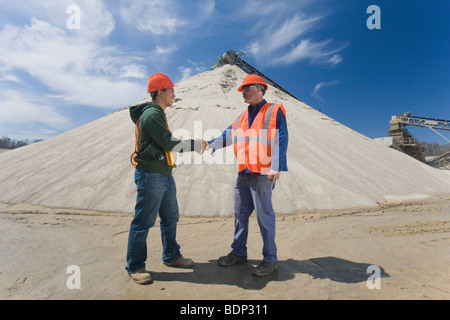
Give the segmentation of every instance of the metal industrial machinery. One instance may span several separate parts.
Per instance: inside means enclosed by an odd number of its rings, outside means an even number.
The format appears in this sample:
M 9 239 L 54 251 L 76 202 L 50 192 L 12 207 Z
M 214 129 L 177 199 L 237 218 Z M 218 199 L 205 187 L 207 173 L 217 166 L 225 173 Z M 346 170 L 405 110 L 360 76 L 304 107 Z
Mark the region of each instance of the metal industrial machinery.
M 450 131 L 450 121 L 446 120 L 424 117 L 412 116 L 409 112 L 392 116 L 390 124 L 389 136 L 393 137 L 393 141 L 402 149 L 402 151 L 417 159 L 435 167 L 448 169 L 450 164 L 450 151 L 426 161 L 421 150 L 416 138 L 414 137 L 407 131 L 406 126 L 412 126 L 425 127 L 430 129 L 450 143 L 450 140 L 445 137 L 435 130 L 437 129 Z
M 229 50 L 218 58 L 216 59 L 215 63 L 212 68 L 213 70 L 221 67 L 227 64 L 239 66 L 237 67 L 241 68 L 245 72 L 249 74 L 255 74 L 263 77 L 268 84 L 276 88 L 294 98 L 300 101 L 302 101 L 296 97 L 268 77 L 262 73 L 241 58 L 244 56 L 244 53 L 241 51 L 236 52 L 232 50 Z

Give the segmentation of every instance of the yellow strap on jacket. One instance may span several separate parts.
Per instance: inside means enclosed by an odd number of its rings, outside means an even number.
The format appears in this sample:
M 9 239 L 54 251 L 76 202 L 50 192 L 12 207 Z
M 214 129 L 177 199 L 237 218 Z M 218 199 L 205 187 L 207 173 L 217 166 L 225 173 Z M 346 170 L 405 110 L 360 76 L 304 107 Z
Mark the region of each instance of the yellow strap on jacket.
M 136 160 L 136 158 L 139 154 L 137 150 L 137 145 L 139 137 L 139 125 L 140 119 L 136 120 L 135 138 L 134 150 L 131 156 L 131 161 L 132 165 L 136 168 L 138 164 Z M 175 154 L 171 151 L 164 151 L 167 164 L 174 167 L 176 166 L 176 158 Z M 166 125 L 169 131 L 170 131 L 170 129 L 167 122 L 166 121 Z

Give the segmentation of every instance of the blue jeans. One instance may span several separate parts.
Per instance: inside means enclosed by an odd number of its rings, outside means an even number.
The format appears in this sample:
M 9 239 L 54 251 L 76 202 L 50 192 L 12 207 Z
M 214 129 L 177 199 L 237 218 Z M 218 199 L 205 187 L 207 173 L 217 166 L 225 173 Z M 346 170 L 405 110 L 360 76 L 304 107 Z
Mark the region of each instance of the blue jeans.
M 149 230 L 154 225 L 159 211 L 161 235 L 163 250 L 162 260 L 169 263 L 177 261 L 181 256 L 180 247 L 176 241 L 176 230 L 179 217 L 179 212 L 176 194 L 176 187 L 175 182 L 172 176 L 135 169 L 135 182 L 137 186 L 137 197 L 135 209 L 135 216 L 131 223 L 128 240 L 127 257 L 127 264 L 126 269 L 130 274 L 145 268 L 145 262 L 147 258 L 147 246 L 146 242 Z
M 247 243 L 249 218 L 255 209 L 256 211 L 257 219 L 263 241 L 263 261 L 270 262 L 277 262 L 277 248 L 275 242 L 275 213 L 272 206 L 272 191 L 275 186 L 275 182 L 269 181 L 265 175 L 252 174 L 246 175 L 239 174 L 237 180 L 234 190 L 235 202 L 235 225 L 234 240 L 232 246 L 232 253 L 239 256 L 247 256 Z

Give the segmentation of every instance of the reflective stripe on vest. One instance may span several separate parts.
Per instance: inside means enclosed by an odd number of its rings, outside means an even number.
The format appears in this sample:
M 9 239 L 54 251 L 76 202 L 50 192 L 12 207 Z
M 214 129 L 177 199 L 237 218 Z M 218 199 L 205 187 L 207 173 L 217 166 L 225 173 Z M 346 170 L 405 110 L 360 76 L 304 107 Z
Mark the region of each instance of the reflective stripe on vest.
M 276 127 L 276 121 L 278 110 L 281 108 L 285 116 L 285 110 L 281 104 L 270 104 L 268 103 L 261 108 L 250 127 L 248 121 L 248 110 L 244 111 L 234 122 L 231 131 L 234 147 L 235 154 L 239 165 L 239 171 L 243 171 L 247 168 L 252 172 L 266 174 L 269 172 L 271 166 L 273 153 L 275 146 L 278 142 L 278 133 Z
M 176 167 L 176 154 L 174 152 L 170 151 L 165 151 L 165 155 L 166 159 L 168 165 L 172 167 Z M 166 121 L 166 126 L 169 131 L 170 131 L 170 129 L 167 120 Z
M 132 165 L 136 168 L 138 164 L 137 160 L 136 162 L 136 157 L 140 154 L 137 150 L 137 145 L 139 137 L 139 126 L 140 120 L 139 118 L 136 122 L 135 139 L 134 150 L 131 156 L 131 161 Z M 167 164 L 170 166 L 175 167 L 176 165 L 175 160 L 176 162 L 176 157 L 174 153 L 171 151 L 164 151 L 165 156 Z M 168 130 L 170 131 L 167 121 L 166 120 L 166 125 Z

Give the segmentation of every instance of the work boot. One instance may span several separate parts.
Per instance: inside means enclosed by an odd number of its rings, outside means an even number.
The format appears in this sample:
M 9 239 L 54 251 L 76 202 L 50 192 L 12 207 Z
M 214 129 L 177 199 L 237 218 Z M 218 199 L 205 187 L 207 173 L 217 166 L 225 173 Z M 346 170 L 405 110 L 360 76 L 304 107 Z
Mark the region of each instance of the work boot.
M 193 260 L 191 259 L 185 258 L 184 259 L 182 255 L 178 260 L 172 263 L 166 262 L 162 263 L 165 265 L 170 267 L 181 268 L 189 268 L 193 266 L 194 264 Z
M 278 262 L 267 262 L 263 261 L 254 269 L 253 274 L 256 276 L 266 276 L 270 274 L 274 271 L 278 269 Z
M 232 253 L 231 253 L 226 256 L 220 257 L 218 261 L 219 265 L 224 266 L 229 266 L 233 265 L 237 263 L 245 263 L 247 260 L 247 256 L 238 256 Z
M 134 281 L 135 282 L 139 284 L 147 284 L 153 282 L 152 276 L 149 272 L 144 269 L 142 269 L 134 273 L 129 273 L 129 275 Z

